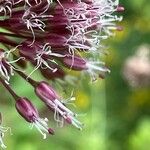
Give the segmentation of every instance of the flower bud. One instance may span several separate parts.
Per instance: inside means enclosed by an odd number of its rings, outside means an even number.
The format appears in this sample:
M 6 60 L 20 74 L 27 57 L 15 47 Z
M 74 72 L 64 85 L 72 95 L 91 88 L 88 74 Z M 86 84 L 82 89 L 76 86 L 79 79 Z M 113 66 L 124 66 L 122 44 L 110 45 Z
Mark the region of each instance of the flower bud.
M 67 56 L 63 58 L 63 62 L 65 65 L 67 67 L 73 70 L 81 71 L 85 71 L 88 72 L 92 79 L 92 81 L 95 81 L 98 77 L 103 79 L 105 76 L 105 74 L 110 72 L 110 70 L 105 66 L 103 62 L 95 61 L 89 61 L 84 59 L 77 55 L 73 56 L 74 55 L 70 56 L 72 55 L 65 55 Z
M 52 87 L 45 82 L 40 82 L 35 88 L 35 92 L 40 99 L 48 106 L 48 108 L 54 112 L 54 118 L 58 123 L 62 122 L 63 125 L 63 121 L 64 120 L 60 119 L 60 116 L 65 119 L 68 124 L 72 124 L 73 125 L 77 128 L 81 130 L 83 125 L 83 124 L 81 123 L 74 117 L 78 116 L 74 113 L 63 104 L 60 100 L 60 99 L 57 94 Z M 75 98 L 71 98 L 71 100 L 73 99 Z
M 26 121 L 30 122 L 34 122 L 35 120 L 35 118 L 39 117 L 37 109 L 36 109 L 30 101 L 26 98 L 22 98 L 16 101 L 16 108 L 19 113 Z
M 54 134 L 54 131 L 50 128 L 48 127 L 47 122 L 48 121 L 47 118 L 43 119 L 40 118 L 37 110 L 30 101 L 26 98 L 21 98 L 17 100 L 16 103 L 16 108 L 20 115 L 28 122 L 32 123 L 43 136 L 44 140 L 46 137 L 46 133 L 53 134 Z
M 38 47 L 36 42 L 31 46 L 28 45 L 33 41 L 28 41 L 30 40 L 23 42 L 21 48 L 20 47 L 19 52 L 20 56 L 24 57 L 28 60 L 30 61 L 34 61 L 35 55 L 36 57 L 36 50 L 40 48 Z
M 54 101 L 54 100 L 59 98 L 55 91 L 54 91 L 52 87 L 45 82 L 43 81 L 42 83 L 41 81 L 35 89 L 35 91 L 39 98 L 45 103 L 49 103 L 50 101 Z
M 78 71 L 87 69 L 86 65 L 86 61 L 82 58 L 80 56 L 74 55 L 76 56 L 67 55 L 67 56 L 63 58 L 63 62 L 65 65 L 67 67 L 74 70 L 78 70 Z

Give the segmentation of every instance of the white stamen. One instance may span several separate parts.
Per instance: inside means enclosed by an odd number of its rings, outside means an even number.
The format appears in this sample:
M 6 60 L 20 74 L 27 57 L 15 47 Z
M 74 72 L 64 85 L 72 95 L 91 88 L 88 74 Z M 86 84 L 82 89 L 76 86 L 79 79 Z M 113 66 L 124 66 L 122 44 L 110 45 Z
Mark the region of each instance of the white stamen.
M 32 123 L 32 127 L 35 126 L 39 132 L 43 135 L 43 139 L 46 139 L 46 134 L 49 133 L 48 130 L 49 129 L 48 124 L 47 125 L 48 119 L 47 118 L 43 119 L 39 118 L 36 118 L 34 122 Z
M 12 11 L 12 2 L 10 1 L 5 1 L 4 4 L 0 4 L 0 13 L 4 12 L 2 13 L 4 13 L 3 20 L 7 18 L 8 16 L 7 15 L 8 13 L 10 18 L 11 17 Z
M 0 74 L 4 79 L 7 84 L 9 84 L 10 76 L 13 76 L 14 74 L 13 69 L 14 71 L 14 68 L 12 64 L 17 62 L 21 59 L 24 59 L 24 57 L 21 57 L 15 60 L 9 61 L 7 60 L 12 57 L 12 53 L 21 45 L 16 46 L 15 48 L 8 50 L 10 51 L 0 52 Z
M 34 28 L 37 28 L 44 32 L 44 29 L 46 26 L 43 20 L 42 22 L 43 17 L 44 18 L 49 18 L 54 16 L 50 15 L 43 15 L 42 13 L 38 15 L 35 13 L 30 11 L 30 9 L 28 9 L 28 11 L 27 9 L 22 17 L 23 22 L 26 24 L 27 28 L 27 29 L 31 30 L 33 36 L 33 40 L 31 44 L 29 46 L 33 45 L 33 44 L 35 41 L 35 37 Z
M 11 133 L 11 129 L 8 127 L 4 127 L 0 126 L 0 145 L 2 148 L 3 149 L 7 148 L 7 147 L 4 143 L 2 138 L 4 137 L 4 133 L 8 131 L 9 129 Z
M 41 58 L 44 56 L 42 55 L 50 56 L 61 57 L 65 57 L 65 55 L 62 55 L 58 53 L 53 53 L 51 50 L 51 45 L 50 47 L 49 43 L 47 43 L 43 46 L 41 46 L 41 49 L 36 51 L 36 57 L 34 59 L 36 62 L 37 63 L 34 69 L 28 76 L 29 77 L 37 70 L 41 67 L 42 69 L 46 69 L 47 68 L 51 70 L 52 72 L 56 72 L 57 70 L 57 68 L 55 68 L 51 67 L 50 63 L 51 64 L 55 64 L 58 65 L 56 61 L 53 59 L 49 59 L 51 58 L 44 60 L 46 59 Z
M 116 29 L 115 21 L 121 21 L 122 19 L 122 17 L 113 16 L 112 14 L 115 10 L 116 12 L 116 8 L 118 5 L 118 0 L 113 1 L 111 0 L 93 0 L 92 3 L 92 5 L 88 5 L 83 2 L 78 3 L 76 7 L 66 8 L 65 11 L 66 16 L 68 17 L 69 23 L 67 28 L 71 31 L 72 34 L 66 43 L 67 44 L 68 44 L 71 50 L 74 51 L 77 49 L 87 49 L 91 52 L 95 52 L 97 50 L 96 46 L 99 46 L 100 42 L 101 39 L 105 39 L 109 37 L 110 36 L 114 35 L 111 30 L 114 29 Z M 91 27 L 92 27 L 92 24 L 97 26 L 97 31 L 93 30 L 86 30 Z M 86 40 L 91 46 L 88 46 L 85 44 Z M 93 33 L 95 31 L 94 36 Z M 80 41 L 80 43 L 78 42 L 76 41 Z M 93 17 L 91 16 L 94 15 Z
M 61 126 L 63 126 L 64 120 L 62 120 L 62 116 L 65 120 L 69 118 L 71 120 L 71 124 L 81 130 L 82 128 L 82 123 L 80 123 L 75 117 L 78 115 L 74 113 L 69 109 L 60 101 L 56 99 L 54 101 L 50 101 L 50 102 L 46 104 L 51 108 L 54 109 L 54 120 L 61 124 Z M 73 99 L 74 101 L 74 98 Z
M 89 61 L 89 63 L 88 61 L 86 65 L 87 67 L 87 71 L 90 75 L 93 82 L 94 81 L 98 78 L 99 75 L 105 76 L 105 73 L 110 73 L 110 70 L 109 69 L 105 67 L 103 62 L 93 61 Z

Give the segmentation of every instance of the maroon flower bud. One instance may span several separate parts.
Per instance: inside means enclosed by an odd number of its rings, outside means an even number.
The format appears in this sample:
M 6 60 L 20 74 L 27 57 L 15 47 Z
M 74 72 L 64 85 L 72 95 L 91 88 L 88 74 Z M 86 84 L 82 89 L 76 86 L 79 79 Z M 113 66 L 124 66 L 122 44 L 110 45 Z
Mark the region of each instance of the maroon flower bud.
M 60 122 L 63 123 L 59 117 L 60 116 L 65 119 L 68 123 L 73 125 L 79 129 L 80 129 L 81 131 L 83 124 L 81 123 L 74 117 L 78 116 L 74 113 L 64 105 L 65 104 L 61 102 L 59 97 L 52 87 L 45 82 L 40 82 L 35 88 L 35 92 L 40 99 L 54 112 L 54 119 L 60 123 Z M 72 97 L 71 100 L 74 100 L 74 97 Z
M 16 104 L 16 108 L 20 115 L 27 121 L 31 123 L 32 121 L 33 123 L 38 116 L 39 118 L 38 114 L 38 111 L 37 110 L 29 100 L 25 98 L 20 98 L 22 99 L 17 100 Z
M 54 91 L 52 87 L 47 84 L 47 83 L 43 81 L 42 83 L 41 81 L 35 89 L 35 91 L 38 96 L 38 98 L 39 96 L 44 103 L 49 103 L 49 101 L 54 101 L 55 99 L 59 99 L 59 97 L 55 91 Z
M 32 42 L 30 41 L 26 41 L 21 44 L 21 48 L 19 49 L 19 53 L 23 58 L 24 56 L 27 60 L 32 61 L 34 61 L 34 59 L 36 56 L 36 52 L 39 48 L 40 49 L 38 45 L 37 46 L 37 42 L 35 42 L 32 46 L 28 45 Z
M 65 55 L 67 56 L 63 58 L 63 62 L 65 65 L 67 67 L 73 70 L 86 71 L 89 73 L 93 81 L 94 81 L 98 78 L 96 77 L 104 78 L 106 73 L 108 72 L 109 73 L 110 71 L 104 64 L 103 62 L 91 61 L 86 60 L 81 57 L 77 55 L 73 56 L 74 55 Z
M 67 56 L 63 58 L 63 64 L 64 62 L 65 66 L 71 68 L 69 69 L 78 70 L 83 70 L 87 69 L 86 65 L 86 61 L 82 58 L 81 57 L 76 55 L 76 56 L 67 55 Z
M 37 110 L 30 101 L 26 98 L 21 98 L 16 101 L 16 105 L 15 105 L 17 110 L 22 117 L 27 121 L 31 123 L 32 123 L 32 125 L 36 127 L 41 134 L 42 134 L 44 139 L 46 138 L 46 133 L 53 134 L 54 134 L 54 131 L 50 128 L 48 127 L 47 122 L 48 121 L 47 118 L 43 119 L 40 118 Z
M 45 40 L 46 43 L 50 43 L 48 44 L 51 45 L 52 48 L 62 47 L 65 46 L 66 41 L 67 43 L 67 38 L 65 36 L 57 34 L 52 33 L 48 35 L 47 36 Z

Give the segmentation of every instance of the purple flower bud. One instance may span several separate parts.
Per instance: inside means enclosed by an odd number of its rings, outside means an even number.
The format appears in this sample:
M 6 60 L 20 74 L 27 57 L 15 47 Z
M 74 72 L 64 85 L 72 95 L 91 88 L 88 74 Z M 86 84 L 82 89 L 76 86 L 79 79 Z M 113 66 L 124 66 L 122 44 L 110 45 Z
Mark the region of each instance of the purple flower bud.
M 67 67 L 74 70 L 86 70 L 87 69 L 86 65 L 86 61 L 82 58 L 80 56 L 74 55 L 76 56 L 67 55 L 67 56 L 63 58 L 63 62 L 65 65 Z
M 32 123 L 32 125 L 36 127 L 41 134 L 42 134 L 44 139 L 46 138 L 46 133 L 53 134 L 54 134 L 54 131 L 50 128 L 48 127 L 47 122 L 48 121 L 47 118 L 43 119 L 40 118 L 37 110 L 30 101 L 26 98 L 21 98 L 16 101 L 16 105 L 15 105 L 17 110 L 22 117 L 27 121 L 31 123 Z
M 93 81 L 94 81 L 98 78 L 96 77 L 104 78 L 106 73 L 108 72 L 109 73 L 110 71 L 104 64 L 103 62 L 89 61 L 84 59 L 78 55 L 65 55 L 67 56 L 63 58 L 63 62 L 65 65 L 67 67 L 74 70 L 83 71 L 87 71 L 90 75 Z
M 58 47 L 62 47 L 65 46 L 66 41 L 67 43 L 67 38 L 65 36 L 57 34 L 52 33 L 48 35 L 47 36 L 45 40 L 45 42 L 50 44 L 53 49 L 54 47 L 54 49 Z
M 30 46 L 28 45 L 32 42 L 30 41 L 25 41 L 20 45 L 22 45 L 20 49 L 19 50 L 19 54 L 23 57 L 24 57 L 28 60 L 32 62 L 33 60 L 34 62 L 34 58 L 36 57 L 36 52 L 39 48 L 40 49 L 36 41 L 32 46 Z
M 52 87 L 45 82 L 40 82 L 37 86 L 36 88 L 35 86 L 35 92 L 36 94 L 54 113 L 54 119 L 58 122 L 63 124 L 63 120 L 58 117 L 60 116 L 65 119 L 68 123 L 73 125 L 79 129 L 80 129 L 81 131 L 83 124 L 81 123 L 74 117 L 78 116 L 69 109 L 61 102 L 59 97 Z M 73 99 L 75 98 L 70 98 Z
M 37 110 L 29 100 L 25 98 L 22 98 L 16 101 L 16 108 L 19 113 L 26 121 L 30 122 L 30 123 L 35 121 L 35 119 L 39 117 L 38 112 Z
M 58 95 L 57 94 L 53 89 L 52 87 L 47 84 L 47 83 L 43 81 L 42 83 L 41 81 L 35 89 L 35 91 L 38 96 L 38 98 L 39 96 L 41 100 L 45 103 L 49 103 L 50 101 L 54 101 L 55 99 L 59 99 Z

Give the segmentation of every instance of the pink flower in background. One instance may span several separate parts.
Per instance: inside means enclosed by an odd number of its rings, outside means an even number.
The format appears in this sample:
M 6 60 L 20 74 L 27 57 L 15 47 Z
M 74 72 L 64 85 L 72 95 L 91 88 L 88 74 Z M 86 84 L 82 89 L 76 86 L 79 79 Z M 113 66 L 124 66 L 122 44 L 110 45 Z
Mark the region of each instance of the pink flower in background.
M 128 82 L 131 87 L 134 88 L 146 87 L 150 85 L 150 46 L 148 44 L 144 44 L 140 46 L 139 46 L 134 55 L 127 58 L 124 64 L 123 71 L 123 76 Z

